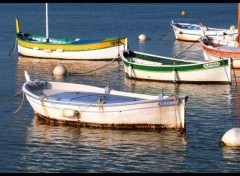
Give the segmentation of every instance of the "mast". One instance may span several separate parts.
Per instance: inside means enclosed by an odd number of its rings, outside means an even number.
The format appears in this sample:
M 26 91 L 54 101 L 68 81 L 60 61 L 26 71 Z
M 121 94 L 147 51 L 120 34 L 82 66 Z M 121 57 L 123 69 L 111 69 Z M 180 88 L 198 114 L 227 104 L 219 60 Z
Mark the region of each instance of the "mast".
M 238 3 L 238 48 L 240 48 L 240 38 L 239 33 L 240 35 L 239 31 L 240 33 L 240 3 Z
M 48 29 L 48 3 L 46 3 L 46 42 L 49 42 L 49 38 Z

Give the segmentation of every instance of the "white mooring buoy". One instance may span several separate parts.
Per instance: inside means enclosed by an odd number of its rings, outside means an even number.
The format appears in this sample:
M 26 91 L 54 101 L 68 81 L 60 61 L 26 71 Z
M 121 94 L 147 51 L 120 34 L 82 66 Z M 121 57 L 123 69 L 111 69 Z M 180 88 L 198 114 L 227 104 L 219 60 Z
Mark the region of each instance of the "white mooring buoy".
M 228 130 L 223 136 L 221 140 L 222 143 L 227 146 L 238 147 L 236 146 L 240 147 L 240 128 L 233 128 L 229 130 Z
M 67 74 L 67 70 L 65 66 L 61 65 L 57 65 L 53 70 L 53 75 L 59 76 L 63 76 Z
M 235 25 L 231 25 L 230 28 L 230 30 L 235 30 L 236 28 L 236 26 Z
M 140 41 L 144 41 L 148 39 L 148 37 L 144 34 L 140 34 L 138 37 L 138 38 Z

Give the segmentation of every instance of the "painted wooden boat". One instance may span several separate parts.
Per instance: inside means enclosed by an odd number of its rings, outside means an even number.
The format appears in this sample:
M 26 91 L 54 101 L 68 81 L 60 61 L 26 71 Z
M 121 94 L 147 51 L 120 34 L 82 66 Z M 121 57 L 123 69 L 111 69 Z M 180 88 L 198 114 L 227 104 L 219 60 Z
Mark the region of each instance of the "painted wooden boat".
M 128 52 L 121 52 L 122 64 L 123 62 L 125 73 L 128 78 L 161 81 L 171 82 L 178 83 L 219 83 L 231 83 L 231 58 L 226 58 L 221 60 L 209 62 L 203 61 L 197 61 L 185 60 L 167 57 L 161 56 L 145 53 L 134 51 L 129 50 Z
M 221 59 L 223 57 L 228 57 L 232 58 L 233 62 L 233 68 L 240 68 L 240 47 L 239 36 L 237 41 L 230 41 L 217 38 L 209 38 L 208 35 L 203 33 L 204 34 L 199 41 L 199 42 L 202 47 L 204 53 L 204 57 L 206 61 L 217 61 Z M 238 4 L 238 28 L 239 30 L 240 22 L 240 4 Z
M 18 19 L 16 19 L 17 27 L 17 31 L 16 38 L 18 47 L 18 51 L 20 55 L 32 57 L 45 58 L 59 59 L 80 60 L 111 60 L 118 57 L 120 50 L 123 50 L 127 48 L 127 37 L 113 38 L 95 39 L 77 40 L 73 40 L 65 38 L 49 38 L 47 43 L 47 38 L 43 36 L 38 36 L 33 34 L 25 33 L 20 32 L 19 24 Z
M 181 40 L 186 41 L 196 42 L 201 38 L 202 34 L 201 28 L 198 24 L 186 23 L 176 23 L 173 21 L 170 23 L 174 32 L 175 37 L 177 40 Z M 230 29 L 225 29 L 215 28 L 203 26 L 206 36 L 207 35 L 210 37 L 218 37 L 222 39 L 231 40 L 236 40 L 236 38 L 238 34 L 238 29 L 235 29 L 234 26 L 231 26 Z
M 35 81 L 31 81 L 29 76 L 25 70 L 25 75 L 26 81 L 23 85 L 22 90 L 36 115 L 45 120 L 56 124 L 75 125 L 88 127 L 119 128 L 148 129 L 169 129 L 186 130 L 186 105 L 188 96 L 181 96 L 173 95 L 165 96 L 161 93 L 156 96 L 112 90 L 109 86 L 102 88 L 88 85 L 59 82 Z
M 40 36 L 29 33 L 23 33 L 20 29 L 19 21 L 20 20 L 16 19 L 16 39 L 18 50 L 19 55 L 42 58 L 62 59 L 75 60 L 107 60 L 118 59 L 119 54 L 120 50 L 128 49 L 127 38 L 125 37 L 116 37 L 97 39 L 86 39 L 80 40 L 80 39 L 56 38 L 49 38 L 48 29 L 48 19 L 46 14 L 46 37 Z M 47 14 L 47 5 L 46 3 L 46 12 Z

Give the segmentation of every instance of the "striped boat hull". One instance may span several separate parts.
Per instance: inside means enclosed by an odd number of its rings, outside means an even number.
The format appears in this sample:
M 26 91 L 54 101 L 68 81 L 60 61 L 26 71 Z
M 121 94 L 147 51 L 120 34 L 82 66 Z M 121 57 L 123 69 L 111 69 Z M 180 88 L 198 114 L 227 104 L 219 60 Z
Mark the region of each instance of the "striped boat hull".
M 164 57 L 163 56 L 151 55 L 146 53 L 134 52 L 135 56 L 130 57 L 125 54 L 121 54 L 125 72 L 128 78 L 141 79 L 160 81 L 175 82 L 203 83 L 231 83 L 231 67 L 232 67 L 230 58 L 213 62 L 201 62 L 181 61 L 177 59 Z M 171 60 L 172 64 L 165 64 Z M 173 60 L 177 61 L 175 65 L 173 64 Z

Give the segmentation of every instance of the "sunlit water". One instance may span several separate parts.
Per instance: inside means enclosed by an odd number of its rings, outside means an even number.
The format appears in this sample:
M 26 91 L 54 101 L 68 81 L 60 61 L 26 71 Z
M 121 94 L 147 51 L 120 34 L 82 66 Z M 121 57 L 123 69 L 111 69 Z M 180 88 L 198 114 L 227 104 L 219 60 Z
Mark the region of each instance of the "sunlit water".
M 224 147 L 219 143 L 223 135 L 227 130 L 240 125 L 239 96 L 240 71 L 234 70 L 232 76 L 234 81 L 232 85 L 206 84 L 179 84 L 131 80 L 125 77 L 122 62 L 115 62 L 110 64 L 106 61 L 99 62 L 79 61 L 74 62 L 33 58 L 19 57 L 16 50 L 12 56 L 8 56 L 15 43 L 15 18 L 19 18 L 21 30 L 25 32 L 30 32 L 41 35 L 45 35 L 45 4 L 0 4 L 1 33 L 0 62 L 1 82 L 0 86 L 1 104 L 0 115 L 1 119 L 0 126 L 0 172 L 84 172 L 88 173 L 95 172 L 154 172 L 159 173 L 178 172 L 240 172 L 240 148 Z M 197 23 L 201 22 L 207 26 L 223 28 L 229 28 L 232 24 L 237 25 L 237 4 L 189 4 L 179 3 L 163 4 L 159 3 L 127 4 L 122 3 L 118 4 L 70 4 L 54 3 L 49 5 L 49 36 L 54 37 L 64 37 L 85 39 L 124 36 L 128 37 L 129 47 L 133 50 L 154 54 L 194 60 L 203 60 L 203 54 L 199 43 L 175 41 L 174 35 L 170 31 L 169 24 L 172 19 L 177 22 L 188 22 Z M 118 90 L 157 95 L 161 89 L 167 94 L 189 95 L 187 106 L 187 127 L 185 137 L 174 130 L 145 131 L 141 130 L 116 130 L 59 126 L 51 126 L 42 122 L 35 116 L 31 107 L 20 91 L 25 80 L 23 71 L 28 70 L 32 80 L 36 79 L 80 83 L 102 87 L 106 86 L 109 82 L 113 89 Z M 59 63 L 63 64 L 71 73 L 83 73 L 76 76 L 56 77 L 52 75 L 53 68 Z M 145 42 L 139 42 L 137 38 L 142 32 L 152 39 Z M 181 16 L 181 10 L 186 10 L 186 16 Z

